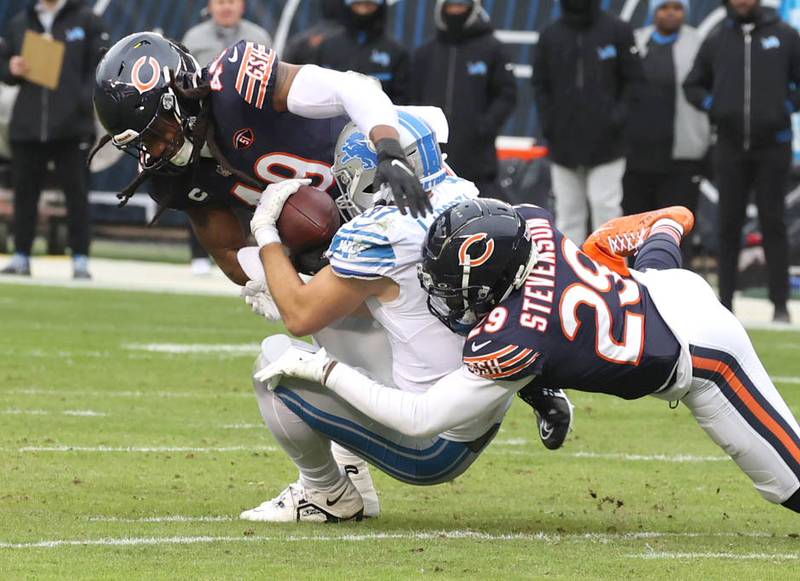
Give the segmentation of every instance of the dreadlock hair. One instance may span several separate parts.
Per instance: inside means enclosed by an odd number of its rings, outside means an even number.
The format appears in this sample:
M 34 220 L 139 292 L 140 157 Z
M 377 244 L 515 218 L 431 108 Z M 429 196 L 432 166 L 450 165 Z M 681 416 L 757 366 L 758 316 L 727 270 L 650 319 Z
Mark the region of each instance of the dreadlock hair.
M 190 81 L 188 75 L 182 75 L 179 79 L 170 71 L 170 86 L 182 105 L 199 111 L 196 116 L 188 119 L 188 138 L 192 141 L 193 149 L 186 170 L 192 172 L 192 182 L 196 179 L 203 148 L 207 145 L 214 160 L 226 171 L 233 175 L 243 183 L 252 187 L 262 189 L 264 184 L 251 175 L 234 167 L 223 153 L 215 139 L 215 125 L 213 119 L 210 97 L 211 89 L 209 81 L 201 78 L 195 78 Z M 124 207 L 141 185 L 159 171 L 153 168 L 146 168 L 139 173 L 136 178 L 117 195 L 119 202 L 118 207 Z M 105 135 L 90 152 L 87 163 L 90 163 L 99 150 L 112 140 L 111 135 Z M 155 224 L 166 209 L 173 196 L 170 196 L 162 201 L 150 225 Z

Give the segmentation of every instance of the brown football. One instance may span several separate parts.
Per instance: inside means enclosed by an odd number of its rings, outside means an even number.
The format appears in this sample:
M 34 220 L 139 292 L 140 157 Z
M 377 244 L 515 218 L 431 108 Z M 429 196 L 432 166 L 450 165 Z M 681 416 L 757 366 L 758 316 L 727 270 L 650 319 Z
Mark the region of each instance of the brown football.
M 283 244 L 289 248 L 291 254 L 295 255 L 309 250 L 327 246 L 341 224 L 340 214 L 334 200 L 326 193 L 318 189 L 308 186 L 301 186 L 297 192 L 288 198 L 278 219 L 277 226 Z

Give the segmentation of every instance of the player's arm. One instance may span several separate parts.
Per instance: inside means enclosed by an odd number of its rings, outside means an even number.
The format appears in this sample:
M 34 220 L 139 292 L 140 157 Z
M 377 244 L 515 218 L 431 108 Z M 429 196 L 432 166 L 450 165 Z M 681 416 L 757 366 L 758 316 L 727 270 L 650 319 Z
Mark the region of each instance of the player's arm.
M 413 216 L 423 215 L 432 210 L 429 198 L 422 188 L 399 142 L 399 117 L 390 98 L 385 94 L 378 82 L 364 75 L 352 72 L 339 72 L 312 65 L 297 66 L 279 62 L 272 102 L 275 111 L 288 111 L 304 118 L 323 119 L 346 115 L 369 137 L 375 145 L 378 157 L 378 164 L 374 187 L 379 188 L 384 184 L 391 188 L 395 202 L 403 214 L 407 211 Z
M 368 297 L 387 293 L 395 283 L 387 279 L 365 280 L 351 278 L 345 279 L 336 275 L 329 266 L 321 270 L 307 283 L 303 282 L 286 254 L 283 246 L 278 243 L 271 243 L 261 249 L 260 254 L 270 292 L 288 331 L 297 337 L 315 333 L 344 317 L 353 314 L 364 302 Z
M 238 219 L 230 208 L 188 208 L 186 212 L 190 220 L 193 229 L 201 244 L 209 253 L 221 269 L 231 281 L 241 286 L 245 285 L 249 279 L 240 265 L 236 253 L 248 243 Z
M 251 229 L 260 249 L 260 259 L 270 293 L 288 330 L 297 337 L 312 334 L 356 311 L 368 296 L 383 297 L 394 283 L 388 279 L 364 280 L 353 278 L 346 279 L 336 276 L 329 267 L 324 268 L 306 284 L 302 280 L 287 255 L 276 226 L 286 200 L 302 186 L 310 182 L 306 179 L 293 179 L 270 185 L 262 197 L 251 221 Z
M 268 382 L 279 375 L 288 375 L 321 383 L 339 395 L 360 411 L 379 423 L 412 437 L 430 437 L 464 424 L 477 418 L 512 394 L 520 390 L 529 382 L 530 378 L 511 381 L 497 381 L 480 377 L 463 367 L 442 378 L 425 393 L 411 393 L 381 385 L 355 369 L 331 359 L 322 351 L 313 354 L 291 347 L 280 359 L 255 374 L 257 380 Z

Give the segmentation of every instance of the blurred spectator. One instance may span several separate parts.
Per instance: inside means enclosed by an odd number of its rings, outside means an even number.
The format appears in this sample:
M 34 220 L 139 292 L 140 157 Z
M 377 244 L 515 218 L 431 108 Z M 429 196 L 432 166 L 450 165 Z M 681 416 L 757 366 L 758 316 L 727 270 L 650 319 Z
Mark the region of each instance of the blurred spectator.
M 644 68 L 646 82 L 637 101 L 631 105 L 628 123 L 629 149 L 623 185 L 624 194 L 622 206 L 625 214 L 633 214 L 673 205 L 681 205 L 695 211 L 699 196 L 699 184 L 710 139 L 710 133 L 707 115 L 694 109 L 685 98 L 682 88 L 682 84 L 691 68 L 702 41 L 696 29 L 683 23 L 689 9 L 688 0 L 650 0 L 654 25 L 637 30 L 635 37 Z
M 184 37 L 182 42 L 202 66 L 207 66 L 226 48 L 243 39 L 266 45 L 269 49 L 272 45 L 272 40 L 268 32 L 261 27 L 243 18 L 245 11 L 245 0 L 208 0 L 208 11 L 210 19 L 195 26 L 188 30 Z
M 561 0 L 562 16 L 542 31 L 535 52 L 533 83 L 542 131 L 549 147 L 558 228 L 577 244 L 581 244 L 587 236 L 587 224 L 590 210 L 593 229 L 621 214 L 622 182 L 625 166 L 623 133 L 628 102 L 635 96 L 643 79 L 643 71 L 634 43 L 633 32 L 629 24 L 599 8 L 600 0 Z
M 785 220 L 785 199 L 791 162 L 792 133 L 790 115 L 800 107 L 800 37 L 794 29 L 781 21 L 773 10 L 762 9 L 759 0 L 728 0 L 726 20 L 707 37 L 684 84 L 687 99 L 697 108 L 708 112 L 717 133 L 714 161 L 719 195 L 719 286 L 721 302 L 730 309 L 736 285 L 741 238 L 750 192 L 754 190 L 764 244 L 768 273 L 769 296 L 774 305 L 774 321 L 788 323 L 788 246 Z
M 437 0 L 434 16 L 438 31 L 436 37 L 420 47 L 414 52 L 410 84 L 410 100 L 413 104 L 438 106 L 444 110 L 450 125 L 449 143 L 445 146 L 448 164 L 462 177 L 475 182 L 484 197 L 498 197 L 499 190 L 497 182 L 498 168 L 495 140 L 501 128 L 512 113 L 517 99 L 516 82 L 503 44 L 494 37 L 489 18 L 479 0 Z
M 261 27 L 243 18 L 246 9 L 245 0 L 209 0 L 207 9 L 211 19 L 192 27 L 185 35 L 182 42 L 202 66 L 207 66 L 226 48 L 243 39 L 262 44 L 268 47 L 272 47 L 272 40 L 268 32 Z M 193 229 L 189 228 L 192 272 L 196 275 L 206 275 L 211 273 L 211 262 L 207 253 L 197 239 Z
M 325 39 L 342 31 L 343 27 L 341 20 L 343 8 L 343 0 L 321 0 L 321 20 L 301 33 L 293 36 L 284 49 L 282 59 L 286 62 L 294 64 L 313 64 L 317 49 Z
M 408 69 L 408 51 L 399 43 L 385 33 L 387 14 L 386 0 L 345 0 L 343 15 L 344 30 L 328 37 L 319 44 L 313 61 L 320 66 L 341 71 L 351 70 L 379 79 L 385 92 L 395 104 L 404 104 L 406 100 Z
M 0 81 L 21 86 L 13 111 L 10 130 L 12 157 L 12 180 L 15 193 L 14 206 L 15 254 L 11 262 L 1 271 L 5 274 L 30 275 L 30 257 L 38 219 L 38 204 L 49 161 L 54 161 L 58 181 L 63 190 L 67 207 L 69 246 L 72 252 L 74 279 L 90 279 L 88 260 L 90 241 L 88 199 L 88 170 L 85 162 L 88 151 L 94 140 L 94 123 L 92 101 L 95 68 L 100 58 L 101 49 L 109 39 L 102 21 L 83 0 L 41 0 L 30 5 L 11 19 L 4 40 L 0 45 Z M 29 66 L 20 55 L 26 30 L 44 33 L 66 45 L 59 87 L 53 91 L 24 80 Z

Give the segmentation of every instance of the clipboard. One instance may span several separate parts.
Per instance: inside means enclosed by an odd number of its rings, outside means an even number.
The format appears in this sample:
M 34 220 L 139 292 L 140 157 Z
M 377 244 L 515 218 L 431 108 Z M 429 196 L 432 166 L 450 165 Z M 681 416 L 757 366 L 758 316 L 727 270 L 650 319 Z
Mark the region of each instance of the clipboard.
M 32 83 L 45 87 L 51 90 L 57 90 L 59 85 L 65 50 L 65 43 L 27 29 L 24 36 L 21 54 L 29 68 L 24 78 Z

